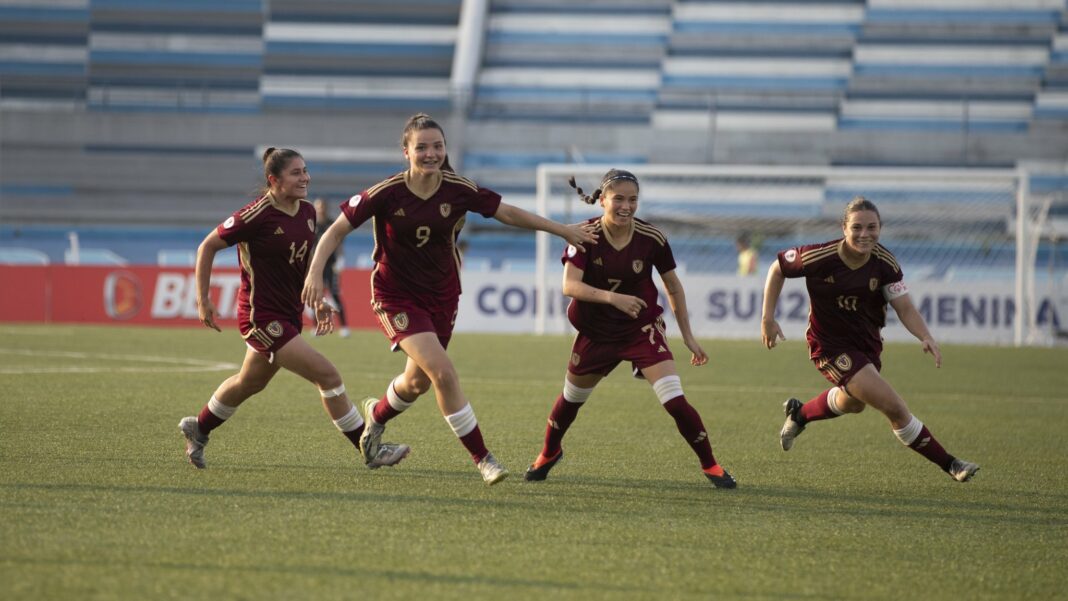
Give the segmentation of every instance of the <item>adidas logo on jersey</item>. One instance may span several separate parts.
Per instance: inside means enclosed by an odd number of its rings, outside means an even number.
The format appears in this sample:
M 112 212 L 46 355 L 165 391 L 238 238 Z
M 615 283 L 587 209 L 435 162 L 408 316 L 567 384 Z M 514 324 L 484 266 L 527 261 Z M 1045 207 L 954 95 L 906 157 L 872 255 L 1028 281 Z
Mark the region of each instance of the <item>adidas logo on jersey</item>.
M 667 352 L 667 349 L 662 345 L 660 345 L 657 350 L 658 354 L 659 353 Z
M 596 257 L 593 262 L 594 264 L 599 266 L 603 266 L 603 262 L 601 258 L 600 257 Z
M 394 216 L 402 217 L 406 216 L 405 212 L 403 208 L 399 208 L 394 214 Z
M 275 235 L 284 235 L 284 231 L 279 225 L 274 232 Z
M 823 281 L 827 283 L 834 283 L 834 279 L 833 275 L 831 275 L 824 279 Z

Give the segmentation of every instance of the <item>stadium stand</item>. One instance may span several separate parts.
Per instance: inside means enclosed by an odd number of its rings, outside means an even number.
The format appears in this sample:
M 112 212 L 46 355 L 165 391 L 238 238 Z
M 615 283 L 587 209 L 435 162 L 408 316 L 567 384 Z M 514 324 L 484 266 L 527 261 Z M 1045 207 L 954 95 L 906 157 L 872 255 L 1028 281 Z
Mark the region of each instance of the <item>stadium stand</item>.
M 34 110 L 45 108 L 69 108 L 84 104 L 88 85 L 88 61 L 89 17 L 88 0 L 40 0 L 31 4 L 0 4 L 0 107 Z

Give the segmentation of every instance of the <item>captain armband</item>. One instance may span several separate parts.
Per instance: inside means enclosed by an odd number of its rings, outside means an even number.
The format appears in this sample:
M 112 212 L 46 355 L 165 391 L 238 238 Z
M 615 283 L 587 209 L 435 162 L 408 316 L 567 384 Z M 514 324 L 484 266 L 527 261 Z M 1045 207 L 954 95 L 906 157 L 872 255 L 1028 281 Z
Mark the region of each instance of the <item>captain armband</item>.
M 907 285 L 903 280 L 882 286 L 882 290 L 885 300 L 889 301 L 905 295 L 909 293 L 909 290 Z

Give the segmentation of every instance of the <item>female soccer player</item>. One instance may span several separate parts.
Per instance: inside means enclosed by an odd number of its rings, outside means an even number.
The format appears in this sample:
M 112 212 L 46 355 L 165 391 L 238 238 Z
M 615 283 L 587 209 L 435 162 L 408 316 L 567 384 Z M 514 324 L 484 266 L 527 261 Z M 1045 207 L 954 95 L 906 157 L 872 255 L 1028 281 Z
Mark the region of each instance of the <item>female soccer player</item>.
M 502 202 L 498 194 L 454 173 L 449 165 L 442 127 L 427 115 L 418 113 L 407 121 L 400 141 L 409 168 L 359 193 L 342 205 L 342 213 L 321 239 L 315 251 L 301 298 L 311 306 L 319 306 L 323 297 L 322 266 L 344 237 L 367 220 L 373 219 L 375 239 L 371 305 L 394 350 L 401 349 L 408 357 L 404 371 L 389 384 L 382 399 L 365 399 L 363 406 L 368 425 L 360 442 L 365 457 L 376 457 L 385 424 L 411 406 L 433 384 L 440 411 L 476 464 L 485 482 L 491 485 L 503 480 L 509 473 L 487 449 L 473 411 L 460 386 L 456 370 L 446 352 L 456 318 L 460 291 L 460 259 L 455 242 L 470 210 L 510 225 L 554 233 L 574 244 L 596 240 L 579 226 L 564 226 Z
M 210 276 L 215 255 L 224 248 L 237 244 L 241 269 L 241 285 L 238 296 L 239 329 L 248 347 L 241 370 L 223 382 L 197 416 L 184 417 L 178 425 L 186 440 L 186 456 L 197 469 L 205 468 L 204 451 L 210 433 L 230 418 L 245 400 L 264 389 L 282 366 L 313 383 L 319 388 L 324 407 L 338 429 L 359 449 L 359 439 L 365 428 L 364 420 L 348 398 L 337 369 L 301 337 L 303 304 L 300 299 L 300 290 L 308 269 L 309 253 L 315 243 L 315 209 L 305 200 L 310 179 L 303 158 L 295 150 L 268 148 L 263 157 L 266 185 L 259 198 L 233 214 L 208 235 L 199 246 L 196 265 L 197 303 L 200 320 L 207 327 L 221 331 L 216 323 L 217 311 L 209 295 Z M 405 457 L 411 449 L 406 445 L 382 444 L 365 463 L 370 468 L 393 465 Z M 333 327 L 330 308 L 316 306 L 317 334 L 326 333 Z
M 980 469 L 978 465 L 957 458 L 947 453 L 924 424 L 911 414 L 905 402 L 880 374 L 882 343 L 880 332 L 885 324 L 886 304 L 890 304 L 907 330 L 921 341 L 923 351 L 932 355 L 937 369 L 942 361 L 940 349 L 911 300 L 900 268 L 892 253 L 878 242 L 881 231 L 881 217 L 874 203 L 859 195 L 846 206 L 842 221 L 843 238 L 781 251 L 770 267 L 765 286 L 761 330 L 763 343 L 771 350 L 785 336 L 773 315 L 786 277 L 805 277 L 811 303 L 807 337 L 811 358 L 817 368 L 834 386 L 803 404 L 793 397 L 784 403 L 786 420 L 780 434 L 781 448 L 787 452 L 809 422 L 834 418 L 847 413 L 859 413 L 868 404 L 885 415 L 899 440 L 937 465 L 957 481 L 966 482 Z
M 563 456 L 561 440 L 598 382 L 624 360 L 632 362 L 634 374 L 649 381 L 662 406 L 674 419 L 680 433 L 698 457 L 705 476 L 718 488 L 736 488 L 735 479 L 716 462 L 701 417 L 686 399 L 666 337 L 657 291 L 652 276 L 654 267 L 660 274 L 685 345 L 692 352 L 691 365 L 705 365 L 709 358 L 691 332 L 684 289 L 675 271 L 676 266 L 669 243 L 661 231 L 634 216 L 638 208 L 639 182 L 631 172 L 614 169 L 605 174 L 598 189 L 590 197 L 576 191 L 589 204 L 600 201 L 604 215 L 586 221 L 604 236 L 604 243 L 589 248 L 569 247 L 561 258 L 564 265 L 563 293 L 573 299 L 568 308 L 569 320 L 578 331 L 567 368 L 562 394 L 557 398 L 549 416 L 543 449 L 524 476 L 529 481 L 542 481 Z

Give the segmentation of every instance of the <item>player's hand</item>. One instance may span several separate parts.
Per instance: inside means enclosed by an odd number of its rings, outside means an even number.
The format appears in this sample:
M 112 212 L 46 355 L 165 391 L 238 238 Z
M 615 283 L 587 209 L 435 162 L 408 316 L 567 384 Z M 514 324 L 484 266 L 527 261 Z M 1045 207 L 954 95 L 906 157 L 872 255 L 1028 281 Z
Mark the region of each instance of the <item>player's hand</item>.
M 938 343 L 932 338 L 925 338 L 922 342 L 923 352 L 931 354 L 934 358 L 936 368 L 940 368 L 942 363 L 942 357 Z
M 334 323 L 333 316 L 335 312 L 334 308 L 329 304 L 324 301 L 321 301 L 315 305 L 316 329 L 315 336 L 322 336 L 330 334 L 334 329 Z
M 221 332 L 220 327 L 215 323 L 218 316 L 218 312 L 212 301 L 208 298 L 198 299 L 198 315 L 202 324 L 217 331 Z
M 318 312 L 318 308 L 324 297 L 324 288 L 322 275 L 309 273 L 306 277 L 301 295 L 301 301 L 307 306 L 314 309 Z
M 623 312 L 632 318 L 636 318 L 640 314 L 641 310 L 647 307 L 646 302 L 639 298 L 634 296 L 616 293 L 611 293 L 610 304 L 614 307 Z
M 562 236 L 569 244 L 575 247 L 581 252 L 585 252 L 584 243 L 597 244 L 598 236 L 593 231 L 597 224 L 590 223 L 584 223 L 582 224 L 572 224 L 564 226 L 564 232 Z
M 774 318 L 770 319 L 761 320 L 761 329 L 762 341 L 766 348 L 771 349 L 777 345 L 778 340 L 786 340 L 780 326 Z
M 692 354 L 690 363 L 694 366 L 702 366 L 708 363 L 709 359 L 707 354 L 695 339 L 684 339 L 684 343 L 691 352 Z

